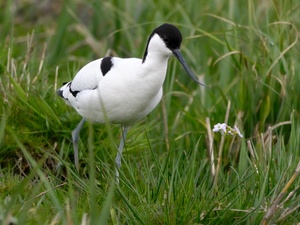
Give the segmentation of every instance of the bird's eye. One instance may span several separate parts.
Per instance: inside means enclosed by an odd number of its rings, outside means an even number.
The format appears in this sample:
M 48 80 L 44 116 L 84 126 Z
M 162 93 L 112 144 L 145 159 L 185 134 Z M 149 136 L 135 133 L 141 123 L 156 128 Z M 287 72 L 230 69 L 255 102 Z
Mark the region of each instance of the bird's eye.
M 162 38 L 164 42 L 168 42 L 169 40 L 167 36 L 163 36 Z

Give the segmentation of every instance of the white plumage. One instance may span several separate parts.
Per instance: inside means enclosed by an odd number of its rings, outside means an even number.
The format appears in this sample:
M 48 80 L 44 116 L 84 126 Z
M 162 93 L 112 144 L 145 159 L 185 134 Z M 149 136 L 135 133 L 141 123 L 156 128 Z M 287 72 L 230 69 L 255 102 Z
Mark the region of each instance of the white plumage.
M 76 75 L 73 80 L 65 84 L 59 89 L 58 94 L 81 115 L 83 119 L 72 133 L 74 146 L 75 162 L 76 167 L 78 170 L 78 149 L 77 144 L 80 130 L 85 120 L 87 120 L 98 123 L 104 123 L 107 121 L 124 126 L 123 137 L 120 144 L 116 161 L 118 168 L 121 166 L 121 155 L 127 131 L 129 125 L 139 120 L 147 115 L 155 108 L 162 98 L 162 86 L 165 79 L 169 57 L 173 54 L 179 60 L 193 80 L 202 85 L 194 76 L 181 55 L 179 50 L 182 39 L 181 34 L 177 27 L 169 24 L 164 24 L 153 31 L 149 38 L 143 59 L 132 58 L 105 57 L 91 62 L 84 66 Z

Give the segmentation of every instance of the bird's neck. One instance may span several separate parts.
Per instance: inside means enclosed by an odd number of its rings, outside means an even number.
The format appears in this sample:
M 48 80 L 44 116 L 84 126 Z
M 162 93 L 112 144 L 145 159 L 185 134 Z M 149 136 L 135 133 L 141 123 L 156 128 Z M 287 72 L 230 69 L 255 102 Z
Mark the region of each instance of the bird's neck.
M 158 66 L 161 66 L 165 68 L 167 67 L 168 60 L 170 56 L 171 55 L 162 54 L 159 52 L 149 52 L 145 58 L 144 57 L 143 63 L 146 67 L 151 66 L 156 66 L 156 68 L 154 69 L 158 69 L 157 65 Z
M 161 88 L 164 82 L 166 75 L 168 63 L 169 56 L 164 54 L 158 54 L 152 52 L 147 54 L 147 56 L 142 65 L 144 71 L 148 71 L 144 74 L 143 79 L 143 81 L 146 85 L 145 89 L 146 88 L 151 90 L 148 91 L 154 92 L 152 93 L 157 94 Z

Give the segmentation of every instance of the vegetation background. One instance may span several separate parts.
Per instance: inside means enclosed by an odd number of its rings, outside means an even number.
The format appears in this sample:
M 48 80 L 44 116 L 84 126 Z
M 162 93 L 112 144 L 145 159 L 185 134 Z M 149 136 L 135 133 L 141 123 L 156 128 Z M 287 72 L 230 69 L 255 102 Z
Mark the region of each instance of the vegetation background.
M 296 0 L 228 0 L 147 1 L 139 0 L 89 0 L 38 0 L 0 1 L 0 168 L 0 223 L 5 224 L 248 224 L 300 224 L 300 182 L 298 178 L 300 153 L 300 75 L 299 48 L 300 2 Z M 120 134 L 119 126 L 87 124 L 81 132 L 80 153 L 80 172 L 75 171 L 70 133 L 81 118 L 55 94 L 62 83 L 71 80 L 79 69 L 88 62 L 108 54 L 121 57 L 142 57 L 148 37 L 154 28 L 166 22 L 176 24 L 183 34 L 182 53 L 194 72 L 209 88 L 200 87 L 186 77 L 185 72 L 174 58 L 170 58 L 162 103 L 147 117 L 131 127 L 126 144 L 119 186 L 114 183 L 114 160 Z M 220 122 L 239 127 L 245 138 L 211 133 L 213 125 Z

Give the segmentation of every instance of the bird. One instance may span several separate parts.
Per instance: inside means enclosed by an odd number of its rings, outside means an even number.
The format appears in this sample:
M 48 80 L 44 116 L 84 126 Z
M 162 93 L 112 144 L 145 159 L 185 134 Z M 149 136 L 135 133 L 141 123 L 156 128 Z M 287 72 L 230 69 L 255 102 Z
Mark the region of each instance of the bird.
M 108 56 L 90 62 L 80 69 L 72 81 L 67 82 L 57 91 L 58 95 L 64 99 L 66 103 L 74 108 L 82 118 L 80 122 L 72 132 L 72 138 L 74 153 L 75 168 L 79 171 L 78 152 L 78 143 L 80 131 L 86 121 L 103 124 L 108 122 L 121 125 L 122 134 L 118 149 L 117 155 L 115 160 L 117 177 L 121 164 L 122 154 L 129 126 L 143 118 L 151 112 L 159 103 L 163 95 L 163 84 L 167 73 L 168 59 L 173 55 L 176 57 L 192 80 L 200 85 L 207 86 L 198 81 L 184 59 L 180 51 L 182 39 L 182 35 L 179 29 L 174 25 L 166 23 L 154 29 L 150 35 L 144 53 L 143 58 L 123 58 Z

